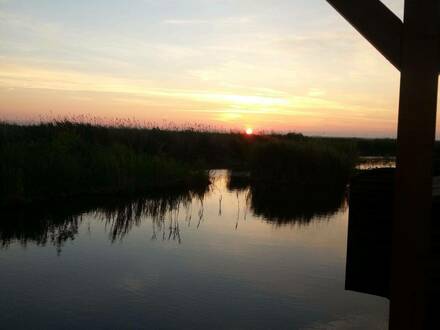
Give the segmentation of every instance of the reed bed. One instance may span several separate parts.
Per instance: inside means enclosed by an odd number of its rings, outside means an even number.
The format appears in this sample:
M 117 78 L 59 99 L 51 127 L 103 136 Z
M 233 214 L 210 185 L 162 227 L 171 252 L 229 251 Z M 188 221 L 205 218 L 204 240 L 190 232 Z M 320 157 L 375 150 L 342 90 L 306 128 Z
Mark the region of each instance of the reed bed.
M 164 127 L 141 125 L 135 121 L 118 121 L 104 125 L 95 120 L 62 120 L 28 125 L 7 123 L 0 123 L 0 205 L 64 198 L 87 195 L 127 194 L 170 189 L 180 187 L 209 186 L 209 169 L 225 168 L 241 172 L 246 171 L 250 173 L 250 180 L 262 182 L 267 185 L 303 186 L 318 185 L 345 185 L 354 169 L 358 156 L 391 156 L 395 154 L 395 139 L 375 139 L 307 137 L 297 133 L 281 134 L 269 133 L 249 136 L 238 132 L 214 131 L 208 127 L 196 126 L 176 127 L 170 124 Z M 438 174 L 440 147 L 436 144 L 436 166 Z
M 353 171 L 357 158 L 357 152 L 354 145 L 350 143 L 340 144 L 336 146 L 320 141 L 271 141 L 256 146 L 253 151 L 251 163 L 251 176 L 254 181 L 260 181 L 270 185 L 288 185 L 292 187 L 299 186 L 322 185 L 345 185 Z
M 148 151 L 148 145 L 143 144 L 138 133 L 143 132 L 136 129 L 111 128 L 64 122 L 30 126 L 24 126 L 5 124 L 0 124 L 0 204 L 19 204 L 44 200 L 63 199 L 86 195 L 119 194 L 133 194 L 143 192 L 209 184 L 209 175 L 201 168 L 190 163 L 179 160 L 165 153 Z

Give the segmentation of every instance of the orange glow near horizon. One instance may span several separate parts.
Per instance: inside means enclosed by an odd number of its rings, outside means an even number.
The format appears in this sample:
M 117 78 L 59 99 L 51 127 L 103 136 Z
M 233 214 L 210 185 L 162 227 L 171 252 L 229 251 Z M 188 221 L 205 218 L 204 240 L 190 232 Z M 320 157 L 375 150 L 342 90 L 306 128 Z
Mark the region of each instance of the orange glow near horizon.
M 247 135 L 253 135 L 254 134 L 254 130 L 251 128 L 247 128 L 245 132 L 246 132 Z

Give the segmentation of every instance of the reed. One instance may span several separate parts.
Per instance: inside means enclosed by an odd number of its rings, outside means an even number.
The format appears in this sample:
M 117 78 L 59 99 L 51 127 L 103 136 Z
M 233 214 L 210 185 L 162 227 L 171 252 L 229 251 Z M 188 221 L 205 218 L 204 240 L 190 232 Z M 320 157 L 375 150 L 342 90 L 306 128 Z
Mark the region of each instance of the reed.
M 119 122 L 105 126 L 96 121 L 83 121 L 59 120 L 46 123 L 27 125 L 0 123 L 0 204 L 8 204 L 12 202 L 35 201 L 98 194 L 132 194 L 155 190 L 165 190 L 177 187 L 205 186 L 209 184 L 209 176 L 206 170 L 224 168 L 241 172 L 246 171 L 251 173 L 251 180 L 264 182 L 268 185 L 328 185 L 332 184 L 345 185 L 354 168 L 357 156 L 374 154 L 387 155 L 395 151 L 395 141 L 387 139 L 378 140 L 308 137 L 296 133 L 282 134 L 262 134 L 250 136 L 237 132 L 213 131 L 198 126 L 194 128 L 169 126 L 162 128 L 152 125 L 145 127 L 134 122 Z
M 180 187 L 189 187 L 209 184 L 209 175 L 202 169 L 187 162 L 180 161 L 168 155 L 150 152 L 137 141 L 136 130 L 129 130 L 81 125 L 66 122 L 32 126 L 24 126 L 0 124 L 0 203 L 8 205 L 57 199 L 63 199 L 86 195 L 117 194 L 128 194 Z
M 308 141 L 271 141 L 259 145 L 254 148 L 251 163 L 251 176 L 253 180 L 264 182 L 267 184 L 296 186 L 305 185 L 345 185 L 354 169 L 357 157 L 357 152 L 353 145 L 349 143 L 342 145 L 334 146 L 326 142 Z

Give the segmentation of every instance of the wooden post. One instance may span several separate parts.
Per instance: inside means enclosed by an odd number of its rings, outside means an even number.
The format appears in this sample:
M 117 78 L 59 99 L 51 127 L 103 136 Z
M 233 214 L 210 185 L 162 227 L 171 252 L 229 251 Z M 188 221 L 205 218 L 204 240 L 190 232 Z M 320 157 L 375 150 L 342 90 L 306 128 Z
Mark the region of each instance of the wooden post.
M 430 253 L 432 194 L 432 173 L 433 149 L 435 141 L 436 116 L 439 61 L 440 63 L 439 8 L 440 2 L 436 0 L 405 0 L 405 14 L 402 43 L 400 105 L 398 127 L 398 140 L 395 214 L 392 237 L 391 294 L 390 329 L 424 329 L 428 327 L 427 321 L 428 273 Z
M 431 217 L 432 201 L 432 158 L 435 137 L 438 78 L 440 66 L 440 0 L 405 0 L 405 18 L 403 23 L 387 8 L 378 0 L 326 0 L 337 10 L 397 68 L 401 71 L 400 105 L 398 123 L 398 143 L 395 206 L 392 235 L 390 329 L 424 329 L 430 326 L 427 322 L 428 275 L 430 259 Z

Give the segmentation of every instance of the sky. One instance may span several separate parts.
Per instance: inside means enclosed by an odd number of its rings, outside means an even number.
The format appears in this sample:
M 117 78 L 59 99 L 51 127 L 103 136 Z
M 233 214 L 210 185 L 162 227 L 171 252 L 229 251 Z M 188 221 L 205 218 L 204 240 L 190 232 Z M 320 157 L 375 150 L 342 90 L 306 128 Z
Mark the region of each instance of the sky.
M 0 119 L 11 121 L 34 121 L 43 119 L 84 116 L 101 120 L 128 119 L 142 123 L 159 124 L 172 123 L 179 126 L 197 125 L 238 130 L 252 128 L 256 131 L 293 131 L 314 135 L 394 137 L 396 132 L 399 84 L 399 72 L 390 64 L 366 41 L 324 0 L 25 0 L 0 0 Z M 403 0 L 386 0 L 385 4 L 402 18 Z

